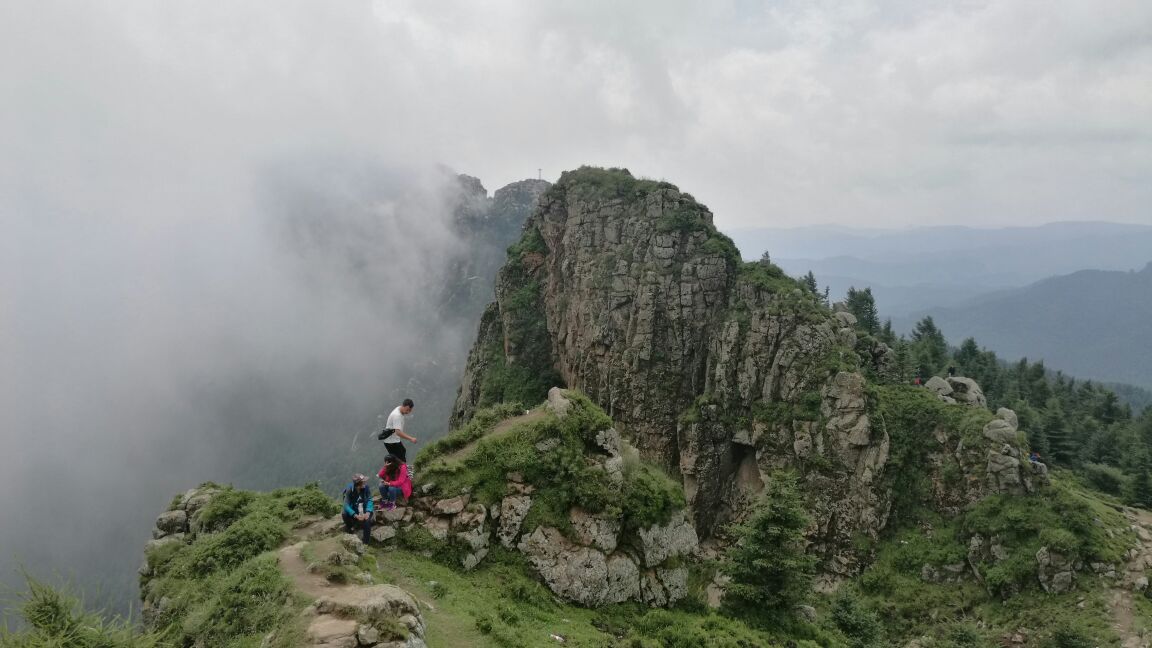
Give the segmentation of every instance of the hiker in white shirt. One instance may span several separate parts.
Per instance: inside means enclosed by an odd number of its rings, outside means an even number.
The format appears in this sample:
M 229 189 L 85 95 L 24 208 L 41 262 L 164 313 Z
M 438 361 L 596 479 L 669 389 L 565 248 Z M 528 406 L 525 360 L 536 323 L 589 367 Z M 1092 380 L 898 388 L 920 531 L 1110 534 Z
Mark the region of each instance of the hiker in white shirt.
M 406 456 L 406 448 L 400 440 L 406 440 L 413 443 L 418 443 L 416 438 L 404 432 L 405 418 L 414 410 L 414 402 L 410 399 L 406 399 L 393 410 L 388 417 L 385 428 L 381 433 L 381 437 L 389 454 L 396 456 L 402 462 L 407 463 Z

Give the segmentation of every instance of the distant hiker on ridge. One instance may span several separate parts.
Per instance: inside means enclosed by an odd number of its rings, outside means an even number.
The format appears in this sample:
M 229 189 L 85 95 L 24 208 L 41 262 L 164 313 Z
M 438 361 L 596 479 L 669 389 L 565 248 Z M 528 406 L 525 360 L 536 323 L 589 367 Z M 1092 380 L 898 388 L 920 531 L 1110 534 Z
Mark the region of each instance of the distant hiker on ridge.
M 373 500 L 365 475 L 358 473 L 352 476 L 352 481 L 345 489 L 343 493 L 343 504 L 342 517 L 346 532 L 354 533 L 361 528 L 363 532 L 363 540 L 365 544 L 369 543 L 373 513 Z
M 406 447 L 401 443 L 402 439 L 414 443 L 418 443 L 416 438 L 403 432 L 406 418 L 414 408 L 414 402 L 410 399 L 404 399 L 401 405 L 397 406 L 389 415 L 384 429 L 380 433 L 379 438 L 383 441 L 388 453 L 397 457 L 401 462 L 406 463 Z

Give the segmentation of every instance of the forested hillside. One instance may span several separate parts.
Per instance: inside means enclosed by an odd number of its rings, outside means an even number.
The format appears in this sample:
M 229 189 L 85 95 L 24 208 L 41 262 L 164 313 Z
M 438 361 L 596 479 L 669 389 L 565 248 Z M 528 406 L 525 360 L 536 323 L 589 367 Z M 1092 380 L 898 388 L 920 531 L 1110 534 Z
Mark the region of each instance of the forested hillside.
M 1083 380 L 1049 368 L 1044 360 L 1020 359 L 1011 363 L 970 336 L 953 347 L 931 315 L 917 322 L 909 336 L 897 336 L 890 322 L 881 323 L 871 290 L 850 290 L 846 305 L 855 315 L 863 340 L 878 339 L 892 348 L 892 368 L 899 381 L 910 383 L 919 375 L 923 381 L 934 375 L 945 375 L 951 367 L 959 375 L 973 378 L 980 384 L 990 407 L 1011 407 L 1019 416 L 1021 430 L 1026 430 L 1031 447 L 1053 466 L 1072 469 L 1095 487 L 1141 506 L 1152 506 L 1152 490 L 1148 486 L 1152 440 L 1152 409 L 1136 408 L 1124 403 L 1113 388 L 1091 380 Z M 1146 392 L 1129 386 L 1125 392 L 1139 403 L 1146 398 Z M 1137 356 L 1148 347 L 1135 345 L 1132 354 Z M 1152 276 L 1149 266 L 1142 274 Z
M 1137 272 L 1086 270 L 1043 280 L 1021 289 L 1002 292 L 960 307 L 928 310 L 937 325 L 955 339 L 974 337 L 1006 359 L 1043 358 L 1047 366 L 1081 378 L 1152 387 L 1152 284 L 1152 262 Z M 911 320 L 896 321 L 896 330 L 910 330 Z

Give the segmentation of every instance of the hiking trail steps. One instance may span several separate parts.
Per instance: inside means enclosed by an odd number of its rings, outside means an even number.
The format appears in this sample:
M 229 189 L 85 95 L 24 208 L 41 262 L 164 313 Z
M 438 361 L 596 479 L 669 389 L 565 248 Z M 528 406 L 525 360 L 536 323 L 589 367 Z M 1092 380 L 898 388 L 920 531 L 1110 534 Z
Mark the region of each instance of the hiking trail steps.
M 423 639 L 425 624 L 417 601 L 410 593 L 392 584 L 338 584 L 329 582 L 323 574 L 314 572 L 303 554 L 306 547 L 318 557 L 342 550 L 341 523 L 337 518 L 316 521 L 293 532 L 288 544 L 278 549 L 278 564 L 281 571 L 290 581 L 296 590 L 314 601 L 301 615 L 307 625 L 300 646 L 315 648 L 354 648 L 372 646 L 376 648 L 427 648 Z M 407 639 L 397 639 L 387 634 L 389 621 L 393 628 L 407 628 Z M 377 622 L 386 619 L 386 626 L 382 629 Z
M 1150 648 L 1152 644 L 1152 634 L 1145 633 L 1152 625 L 1152 620 L 1139 617 L 1134 596 L 1144 596 L 1143 590 L 1147 588 L 1146 570 L 1152 566 L 1152 512 L 1141 509 L 1125 507 L 1122 511 L 1136 532 L 1139 544 L 1124 567 L 1124 572 L 1119 582 L 1113 587 L 1108 604 L 1113 616 L 1113 628 L 1121 640 L 1121 648 Z

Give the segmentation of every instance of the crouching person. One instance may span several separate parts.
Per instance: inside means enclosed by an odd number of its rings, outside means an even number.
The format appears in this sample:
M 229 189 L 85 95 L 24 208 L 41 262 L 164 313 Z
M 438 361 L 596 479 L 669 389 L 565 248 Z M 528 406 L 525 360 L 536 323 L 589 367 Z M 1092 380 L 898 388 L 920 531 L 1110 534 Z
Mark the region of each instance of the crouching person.
M 405 502 L 411 497 L 412 485 L 406 463 L 394 455 L 388 455 L 385 459 L 384 465 L 378 474 L 381 480 L 380 491 L 383 504 L 385 510 L 391 510 L 395 508 L 396 500 L 399 495 L 403 495 Z
M 346 531 L 353 534 L 358 530 L 362 530 L 364 544 L 369 543 L 373 513 L 373 498 L 365 475 L 357 473 L 352 477 L 352 483 L 347 486 L 343 494 L 343 507 L 342 516 Z

